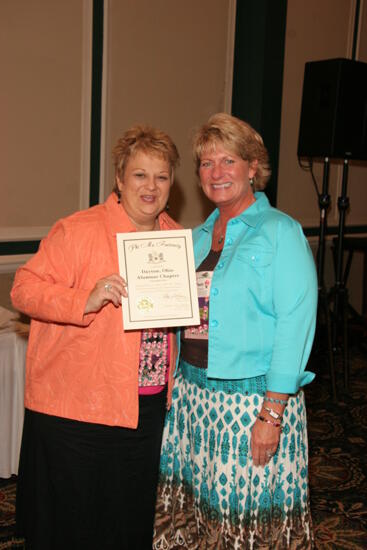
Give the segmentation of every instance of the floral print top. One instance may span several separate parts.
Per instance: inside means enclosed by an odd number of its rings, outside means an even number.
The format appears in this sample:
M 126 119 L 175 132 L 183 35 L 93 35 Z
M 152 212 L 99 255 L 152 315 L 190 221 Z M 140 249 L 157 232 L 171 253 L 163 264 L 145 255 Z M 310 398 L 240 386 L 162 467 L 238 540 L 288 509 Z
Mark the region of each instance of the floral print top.
M 168 334 L 166 329 L 147 329 L 142 331 L 140 351 L 139 374 L 139 387 L 158 386 L 164 386 L 166 382 L 166 376 L 169 364 L 168 343 Z

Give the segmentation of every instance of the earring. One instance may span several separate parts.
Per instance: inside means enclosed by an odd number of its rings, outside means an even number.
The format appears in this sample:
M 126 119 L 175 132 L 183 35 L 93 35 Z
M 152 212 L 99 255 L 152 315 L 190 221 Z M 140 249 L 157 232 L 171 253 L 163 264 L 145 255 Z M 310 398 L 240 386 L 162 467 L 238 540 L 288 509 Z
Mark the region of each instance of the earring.
M 171 209 L 170 208 L 168 201 L 165 207 L 165 209 L 167 212 Z
M 254 184 L 254 180 L 255 179 L 251 178 L 249 180 L 250 185 L 253 186 Z
M 117 203 L 120 204 L 121 202 L 121 193 L 119 189 L 117 189 L 116 192 L 118 200 Z

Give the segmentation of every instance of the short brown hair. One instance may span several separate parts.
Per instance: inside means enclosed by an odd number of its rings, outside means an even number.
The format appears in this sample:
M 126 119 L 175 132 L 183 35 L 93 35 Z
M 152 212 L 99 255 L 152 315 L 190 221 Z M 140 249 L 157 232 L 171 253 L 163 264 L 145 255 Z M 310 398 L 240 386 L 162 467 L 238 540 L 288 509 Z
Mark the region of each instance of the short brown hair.
M 210 117 L 207 123 L 201 126 L 196 132 L 193 139 L 193 150 L 194 160 L 196 167 L 196 173 L 199 174 L 201 157 L 205 149 L 210 148 L 215 148 L 216 144 L 220 144 L 227 149 L 250 163 L 257 159 L 258 163 L 257 170 L 254 179 L 254 189 L 259 190 L 264 189 L 270 177 L 271 172 L 268 153 L 261 137 L 249 124 L 235 117 L 225 113 L 219 113 Z
M 117 142 L 112 152 L 112 154 L 115 170 L 115 176 L 122 180 L 124 176 L 125 169 L 130 157 L 139 152 L 142 152 L 160 157 L 167 161 L 170 167 L 171 177 L 174 170 L 179 164 L 179 153 L 173 141 L 167 134 L 160 130 L 150 126 L 144 125 L 135 125 L 127 130 Z M 114 192 L 117 189 L 115 182 Z

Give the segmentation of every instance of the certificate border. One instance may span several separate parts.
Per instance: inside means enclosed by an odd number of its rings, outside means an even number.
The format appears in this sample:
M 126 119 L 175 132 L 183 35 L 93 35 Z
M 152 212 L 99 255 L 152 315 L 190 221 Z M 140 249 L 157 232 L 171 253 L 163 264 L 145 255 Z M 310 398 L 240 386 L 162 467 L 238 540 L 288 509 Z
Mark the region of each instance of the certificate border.
M 167 239 L 183 240 L 186 254 L 186 271 L 188 282 L 188 286 L 190 290 L 190 305 L 191 315 L 185 317 L 179 316 L 175 317 L 173 316 L 168 319 L 173 320 L 171 321 L 182 319 L 194 319 L 194 313 L 192 299 L 192 291 L 190 275 L 189 276 L 190 270 L 188 262 L 188 257 L 187 240 L 186 236 L 178 236 L 170 235 L 167 237 L 163 237 L 159 236 L 140 240 L 148 240 L 152 241 L 156 240 Z M 126 246 L 131 242 L 138 239 L 123 239 L 124 256 L 125 268 L 126 280 L 127 286 L 129 286 L 128 273 L 126 262 Z M 141 320 L 135 320 L 132 318 L 130 301 L 128 299 L 127 304 L 127 309 L 129 312 L 129 324 L 141 323 Z M 162 319 L 160 316 L 156 318 L 151 318 L 148 320 L 153 322 L 158 321 Z
M 129 330 L 149 328 L 155 328 L 187 326 L 196 325 L 200 325 L 200 318 L 196 285 L 194 258 L 192 244 L 192 233 L 190 229 L 184 229 L 182 230 L 173 230 L 154 232 L 120 233 L 116 233 L 119 261 L 120 274 L 124 277 L 129 289 L 129 278 L 127 264 L 127 257 L 126 248 L 128 244 L 137 241 L 151 241 L 175 239 L 183 242 L 185 258 L 187 283 L 190 295 L 190 302 L 189 304 L 191 315 L 150 318 L 146 320 L 134 320 L 131 310 L 132 307 L 128 298 L 122 298 L 122 308 L 124 329 Z M 188 241 L 191 246 L 188 246 Z

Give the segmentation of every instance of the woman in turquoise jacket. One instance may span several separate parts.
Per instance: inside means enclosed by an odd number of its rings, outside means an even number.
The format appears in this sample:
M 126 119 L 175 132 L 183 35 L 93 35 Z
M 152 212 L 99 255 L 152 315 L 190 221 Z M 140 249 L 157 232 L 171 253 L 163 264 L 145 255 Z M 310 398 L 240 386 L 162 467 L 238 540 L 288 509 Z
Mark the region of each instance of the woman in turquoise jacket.
M 155 527 L 154 548 L 173 549 L 177 548 L 210 550 L 239 549 L 312 548 L 313 541 L 309 502 L 307 472 L 308 466 L 306 413 L 302 386 L 312 381 L 314 374 L 305 370 L 313 342 L 317 304 L 317 281 L 314 260 L 299 223 L 270 205 L 263 190 L 270 175 L 267 152 L 260 137 L 251 126 L 227 114 L 216 114 L 198 130 L 194 139 L 194 157 L 203 192 L 217 207 L 206 221 L 193 231 L 201 325 L 184 329 L 177 335 L 180 348 L 172 406 L 167 417 L 163 439 Z

